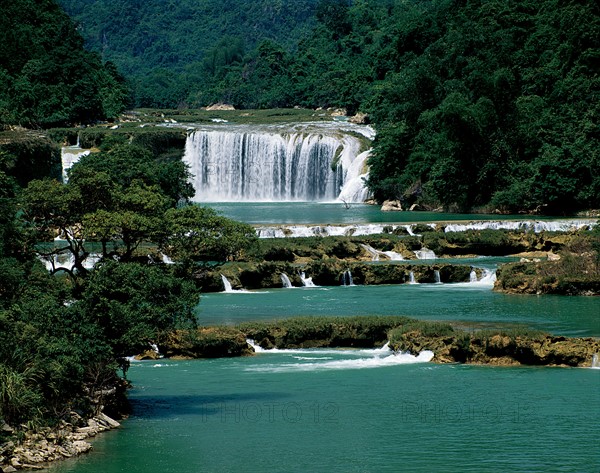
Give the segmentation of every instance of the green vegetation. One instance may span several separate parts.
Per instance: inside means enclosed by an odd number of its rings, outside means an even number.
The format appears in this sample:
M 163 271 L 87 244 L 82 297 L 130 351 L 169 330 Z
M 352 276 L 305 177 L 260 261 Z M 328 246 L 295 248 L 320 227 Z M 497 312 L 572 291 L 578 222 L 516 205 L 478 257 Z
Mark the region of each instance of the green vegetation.
M 254 244 L 256 237 L 252 228 L 215 215 L 213 211 L 185 205 L 193 191 L 187 182 L 188 171 L 179 159 L 169 159 L 153 138 L 140 142 L 149 148 L 128 144 L 113 143 L 113 147 L 87 156 L 73 167 L 67 185 L 51 178 L 35 179 L 35 175 L 26 176 L 21 187 L 19 174 L 14 172 L 14 157 L 5 150 L 0 159 L 0 329 L 0 420 L 18 429 L 20 425 L 48 425 L 66 417 L 72 410 L 91 416 L 101 408 L 112 409 L 102 394 L 122 385 L 117 369 L 125 374 L 128 366 L 125 357 L 162 343 L 175 330 L 195 327 L 194 308 L 198 303 L 199 291 L 185 270 L 200 262 L 231 259 Z M 39 254 L 54 262 L 57 257 L 68 257 L 70 263 L 48 272 L 38 259 Z M 177 264 L 147 264 L 160 258 L 159 251 L 169 251 Z M 180 236 L 194 232 L 194 247 L 186 246 L 188 241 Z M 89 263 L 93 251 L 97 253 L 95 266 Z M 159 258 L 149 258 L 149 252 Z
M 70 18 L 61 10 L 54 0 L 14 0 L 3 5 L 0 21 L 0 127 L 18 124 L 29 127 L 42 127 L 91 122 L 115 117 L 123 110 L 128 99 L 128 91 L 123 79 L 112 63 L 103 64 L 98 55 L 84 50 L 83 41 Z
M 274 41 L 282 44 L 286 51 L 294 48 L 300 39 L 308 35 L 315 23 L 315 10 L 319 0 L 300 0 L 288 1 L 254 0 L 241 2 L 234 0 L 181 0 L 167 4 L 160 0 L 131 3 L 99 0 L 59 0 L 60 5 L 76 20 L 89 48 L 102 54 L 103 59 L 111 61 L 127 76 L 133 88 L 136 105 L 146 107 L 177 107 L 188 102 L 190 94 L 199 93 L 198 84 L 217 84 L 231 68 L 252 67 L 254 51 L 259 44 Z M 211 95 L 218 96 L 217 89 Z M 265 89 L 262 94 L 270 94 Z
M 298 317 L 269 322 L 244 323 L 237 327 L 248 338 L 253 339 L 264 348 L 331 347 L 370 347 L 381 346 L 387 341 L 387 333 L 390 329 L 409 322 L 409 318 L 398 316 L 356 316 L 354 317 Z
M 560 259 L 546 261 L 513 263 L 502 265 L 497 272 L 497 290 L 512 293 L 582 295 L 600 295 L 600 230 L 597 225 L 592 231 L 582 232 L 568 242 L 562 249 L 559 254 Z
M 443 207 L 450 210 L 497 209 L 504 212 L 535 211 L 550 214 L 572 213 L 579 209 L 600 207 L 599 147 L 597 130 L 600 90 L 598 55 L 600 48 L 600 14 L 594 2 L 544 0 L 475 2 L 374 0 L 328 0 L 276 3 L 257 0 L 247 8 L 233 1 L 220 5 L 220 15 L 201 15 L 215 6 L 213 1 L 194 8 L 190 2 L 181 2 L 157 13 L 160 2 L 145 2 L 139 8 L 123 11 L 121 3 L 113 1 L 61 1 L 80 23 L 90 47 L 115 60 L 135 85 L 137 105 L 197 107 L 216 102 L 229 102 L 238 108 L 301 107 L 343 107 L 350 113 L 367 112 L 378 133 L 370 163 L 369 187 L 377 200 L 400 199 L 407 206 L 416 201 L 424 207 Z M 299 27 L 275 32 L 267 27 L 265 18 L 277 19 L 276 29 L 293 17 Z M 232 15 L 240 18 L 225 34 L 219 25 Z M 249 24 L 257 25 L 257 33 L 249 36 L 244 28 Z M 198 44 L 197 34 L 206 39 Z

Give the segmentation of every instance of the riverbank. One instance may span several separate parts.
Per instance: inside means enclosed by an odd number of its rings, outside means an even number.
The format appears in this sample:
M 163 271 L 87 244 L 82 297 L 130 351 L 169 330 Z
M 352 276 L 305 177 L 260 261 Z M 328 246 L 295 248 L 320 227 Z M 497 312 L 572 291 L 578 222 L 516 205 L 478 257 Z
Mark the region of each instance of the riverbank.
M 484 329 L 467 331 L 453 324 L 421 321 L 404 317 L 363 316 L 359 317 L 300 317 L 271 322 L 247 323 L 232 327 L 205 327 L 192 332 L 184 331 L 174 333 L 158 347 L 166 357 L 180 359 L 250 356 L 255 352 L 252 344 L 263 349 L 340 348 L 380 348 L 387 342 L 392 350 L 417 355 L 426 349 L 434 352 L 433 363 L 464 363 L 468 364 L 591 367 L 594 354 L 600 353 L 600 340 L 592 338 L 568 338 L 522 328 L 510 329 Z M 138 357 L 143 359 L 149 354 Z
M 54 427 L 47 427 L 36 429 L 21 430 L 18 435 L 19 441 L 9 440 L 0 445 L 0 473 L 10 473 L 20 470 L 38 470 L 47 467 L 49 463 L 67 459 L 90 451 L 93 447 L 87 440 L 103 432 L 121 427 L 120 423 L 106 415 L 102 413 L 86 420 L 76 413 L 71 412 L 69 422 L 62 420 Z M 14 432 L 11 426 L 4 425 L 3 430 L 9 434 Z

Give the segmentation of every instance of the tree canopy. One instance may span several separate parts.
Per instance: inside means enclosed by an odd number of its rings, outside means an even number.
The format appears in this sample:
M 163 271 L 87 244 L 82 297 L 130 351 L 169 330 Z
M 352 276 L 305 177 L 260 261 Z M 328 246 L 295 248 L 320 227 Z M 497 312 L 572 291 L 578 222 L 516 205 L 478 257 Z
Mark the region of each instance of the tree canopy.
M 97 54 L 83 50 L 83 40 L 71 20 L 60 8 L 54 0 L 14 0 L 2 2 L 2 14 L 0 18 L 0 126 L 18 124 L 30 127 L 44 127 L 80 123 L 88 123 L 113 117 L 122 111 L 128 100 L 128 90 L 123 78 L 111 63 L 103 64 Z

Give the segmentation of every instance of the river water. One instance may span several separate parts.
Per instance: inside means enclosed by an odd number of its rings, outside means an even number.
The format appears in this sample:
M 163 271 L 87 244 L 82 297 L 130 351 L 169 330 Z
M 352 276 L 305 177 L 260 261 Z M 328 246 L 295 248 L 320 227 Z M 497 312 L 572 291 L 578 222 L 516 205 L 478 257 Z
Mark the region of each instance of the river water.
M 103 434 L 94 441 L 94 453 L 52 466 L 52 472 L 86 473 L 91 472 L 252 472 L 596 472 L 600 471 L 600 370 L 580 368 L 521 367 L 495 367 L 433 364 L 419 358 L 377 350 L 286 350 L 262 352 L 247 358 L 184 361 L 164 360 L 133 363 L 128 375 L 134 386 L 130 393 L 134 413 L 118 430 Z M 368 314 L 404 315 L 429 320 L 461 321 L 466 328 L 518 324 L 570 336 L 600 336 L 600 300 L 596 298 L 547 296 L 516 296 L 493 293 L 489 284 L 465 283 L 275 289 L 242 293 L 218 293 L 203 295 L 197 313 L 201 324 L 232 323 L 248 320 L 266 320 L 299 315 L 345 315 Z M 252 211 L 242 211 L 252 223 L 274 223 L 259 218 L 252 221 Z M 496 260 L 489 260 L 481 267 L 495 266 Z

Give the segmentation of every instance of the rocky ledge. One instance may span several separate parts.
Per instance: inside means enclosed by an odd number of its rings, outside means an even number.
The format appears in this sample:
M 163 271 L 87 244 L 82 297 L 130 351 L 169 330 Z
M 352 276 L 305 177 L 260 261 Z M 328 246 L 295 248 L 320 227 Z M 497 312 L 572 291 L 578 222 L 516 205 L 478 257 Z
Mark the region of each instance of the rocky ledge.
M 433 362 L 444 363 L 461 363 L 485 365 L 522 365 L 545 366 L 592 367 L 594 354 L 600 353 L 600 341 L 593 338 L 569 338 L 560 336 L 542 335 L 535 336 L 518 335 L 500 331 L 486 331 L 472 333 L 458 332 L 441 336 L 426 335 L 419 331 L 405 332 L 389 344 L 393 350 L 417 354 L 424 350 L 431 350 L 434 354 Z
M 503 329 L 487 329 L 467 331 L 447 323 L 420 321 L 399 316 L 364 316 L 360 317 L 300 317 L 271 322 L 246 323 L 235 327 L 208 327 L 189 332 L 182 331 L 172 334 L 160 348 L 166 357 L 181 358 L 206 358 L 243 356 L 252 355 L 254 350 L 245 341 L 250 338 L 264 349 L 339 347 L 366 348 L 380 347 L 388 340 L 392 350 L 411 353 L 417 355 L 424 350 L 431 350 L 434 354 L 433 362 L 499 365 L 523 365 L 588 367 L 592 365 L 593 356 L 600 353 L 600 340 L 592 338 L 570 338 L 552 335 L 525 328 Z
M 37 430 L 28 430 L 23 433 L 24 439 L 16 445 L 13 440 L 0 445 L 0 472 L 7 473 L 23 469 L 44 469 L 48 463 L 68 458 L 87 452 L 92 449 L 92 445 L 86 440 L 102 432 L 120 427 L 119 423 L 106 415 L 102 413 L 85 421 L 76 413 L 72 411 L 70 422 L 60 421 L 56 427 L 52 428 L 48 427 Z M 5 434 L 12 434 L 15 429 L 5 424 L 2 429 Z

